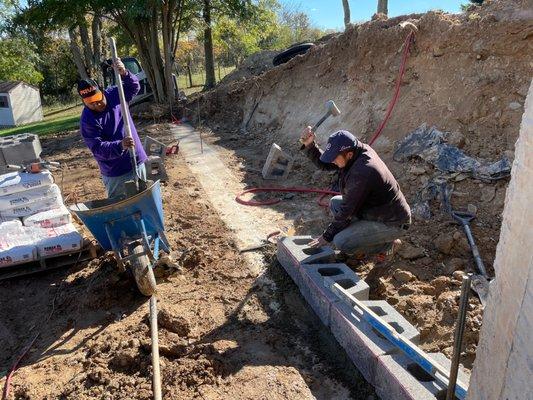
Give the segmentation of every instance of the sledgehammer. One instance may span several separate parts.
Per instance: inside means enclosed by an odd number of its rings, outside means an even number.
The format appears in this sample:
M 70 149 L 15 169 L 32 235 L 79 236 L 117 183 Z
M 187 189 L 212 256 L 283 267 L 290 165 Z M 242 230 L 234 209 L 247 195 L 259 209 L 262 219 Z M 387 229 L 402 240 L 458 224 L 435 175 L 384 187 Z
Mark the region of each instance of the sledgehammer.
M 329 117 L 332 116 L 336 116 L 340 115 L 340 111 L 332 99 L 326 102 L 326 105 L 327 111 L 324 115 L 311 129 L 313 133 L 314 133 L 319 126 Z M 302 143 L 301 150 L 305 147 Z

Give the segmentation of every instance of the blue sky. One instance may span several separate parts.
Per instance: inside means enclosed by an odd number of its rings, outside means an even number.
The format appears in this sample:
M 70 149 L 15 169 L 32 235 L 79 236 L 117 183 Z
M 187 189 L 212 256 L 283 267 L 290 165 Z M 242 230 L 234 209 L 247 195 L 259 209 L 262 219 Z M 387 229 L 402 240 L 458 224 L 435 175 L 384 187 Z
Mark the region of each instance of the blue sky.
M 342 30 L 344 26 L 342 0 L 279 0 L 280 3 L 291 7 L 295 7 L 309 15 L 314 24 L 323 29 L 331 29 Z M 434 9 L 439 9 L 449 12 L 457 13 L 460 12 L 460 5 L 469 3 L 469 0 L 442 0 L 438 1 L 422 0 L 389 0 L 388 5 L 389 17 L 413 13 L 425 12 Z M 349 0 L 352 22 L 360 22 L 369 20 L 376 11 L 377 7 L 377 0 Z

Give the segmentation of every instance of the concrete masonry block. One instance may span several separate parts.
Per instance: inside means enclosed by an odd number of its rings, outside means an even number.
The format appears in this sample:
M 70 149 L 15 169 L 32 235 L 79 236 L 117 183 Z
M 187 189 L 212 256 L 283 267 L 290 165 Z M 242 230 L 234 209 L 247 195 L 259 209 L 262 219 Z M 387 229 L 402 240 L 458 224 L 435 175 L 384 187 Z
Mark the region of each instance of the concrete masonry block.
M 340 301 L 332 304 L 330 318 L 330 330 L 338 342 L 345 350 L 348 356 L 356 367 L 370 384 L 374 385 L 378 361 L 379 357 L 400 351 L 394 346 L 375 332 L 369 323 L 362 319 L 359 313 L 345 303 Z
M 343 284 L 347 287 L 359 298 L 363 298 L 368 299 L 369 288 L 367 284 L 363 281 L 345 264 L 337 263 L 333 264 L 302 264 L 300 269 L 303 283 L 300 287 L 301 293 L 319 317 L 325 326 L 330 326 L 330 312 L 332 304 L 341 300 L 331 289 L 332 282 L 338 282 Z
M 379 397 L 383 400 L 427 400 L 444 399 L 446 394 L 446 387 L 425 371 L 404 354 L 400 352 L 394 354 L 381 356 L 379 358 L 376 373 L 374 386 Z M 441 353 L 430 353 L 428 355 L 448 370 L 451 364 L 450 360 Z M 460 369 L 458 378 L 465 384 L 468 384 L 469 378 L 465 371 Z
M 282 240 L 278 241 L 277 248 L 277 258 L 279 262 L 283 267 L 287 273 L 292 279 L 296 285 L 300 288 L 302 284 L 301 282 L 302 280 L 300 269 L 300 265 L 291 253 L 288 247 L 282 244 Z
M 368 307 L 383 320 L 388 323 L 399 333 L 406 338 L 417 344 L 419 343 L 420 335 L 419 331 L 411 324 L 392 306 L 383 300 L 378 300 L 376 301 L 363 301 L 362 303 Z
M 262 170 L 262 175 L 264 179 L 285 179 L 288 175 L 292 167 L 294 160 L 294 158 L 282 150 L 277 144 L 273 143 L 271 147 L 265 163 Z
M 42 149 L 38 135 L 32 134 L 24 133 L 22 134 L 8 137 L 0 143 L 0 149 L 3 155 L 2 159 L 5 164 L 13 164 L 17 165 L 30 163 L 40 160 Z
M 148 156 L 157 156 L 164 160 L 166 153 L 166 145 L 163 143 L 155 139 L 148 136 L 146 136 L 144 142 L 144 147 L 146 152 Z
M 278 242 L 278 246 L 284 246 L 289 253 L 293 261 L 298 264 L 311 264 L 326 263 L 334 261 L 335 257 L 335 254 L 332 248 L 327 246 L 320 248 L 311 248 L 307 246 L 312 240 L 312 236 L 295 236 L 291 237 L 284 237 Z
M 169 179 L 165 169 L 164 162 L 162 158 L 158 156 L 149 156 L 147 161 L 145 162 L 147 178 L 149 180 L 155 181 L 160 180 L 161 182 L 165 182 Z

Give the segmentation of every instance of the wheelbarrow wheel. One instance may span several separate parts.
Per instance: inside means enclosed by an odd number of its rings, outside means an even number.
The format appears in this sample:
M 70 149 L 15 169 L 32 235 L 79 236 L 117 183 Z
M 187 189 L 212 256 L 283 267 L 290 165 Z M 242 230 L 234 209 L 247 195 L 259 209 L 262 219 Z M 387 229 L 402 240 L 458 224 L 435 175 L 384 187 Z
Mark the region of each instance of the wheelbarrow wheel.
M 131 260 L 131 270 L 137 286 L 141 293 L 146 296 L 152 296 L 156 291 L 156 280 L 152 269 L 150 265 L 150 261 L 148 255 L 142 255 L 135 257 Z M 132 254 L 141 254 L 144 252 L 144 248 L 142 244 L 138 244 L 133 247 Z

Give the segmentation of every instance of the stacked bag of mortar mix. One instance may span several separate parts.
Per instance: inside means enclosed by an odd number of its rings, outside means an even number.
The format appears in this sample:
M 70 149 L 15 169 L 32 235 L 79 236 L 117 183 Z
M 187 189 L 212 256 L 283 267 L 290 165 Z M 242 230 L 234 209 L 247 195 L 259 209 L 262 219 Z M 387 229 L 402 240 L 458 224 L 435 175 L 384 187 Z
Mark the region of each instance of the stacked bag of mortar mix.
M 48 170 L 37 173 L 11 172 L 0 175 L 0 267 L 33 261 L 39 258 L 80 249 L 82 244 L 82 237 L 71 222 L 71 216 L 63 201 L 59 187 L 55 185 L 52 175 Z M 0 141 L 0 150 L 6 150 Z M 22 162 L 36 161 L 26 159 Z M 40 151 L 38 155 L 34 158 L 39 159 Z

